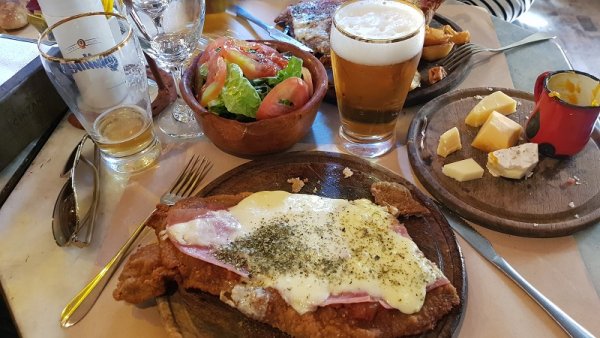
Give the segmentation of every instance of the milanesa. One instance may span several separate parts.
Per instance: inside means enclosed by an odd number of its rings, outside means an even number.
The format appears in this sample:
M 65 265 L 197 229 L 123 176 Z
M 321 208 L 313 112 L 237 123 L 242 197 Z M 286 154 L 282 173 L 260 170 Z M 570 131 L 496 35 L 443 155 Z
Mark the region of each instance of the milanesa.
M 420 333 L 429 329 L 459 302 L 456 291 L 435 265 L 426 259 L 409 237 L 403 225 L 383 208 L 366 200 L 348 201 L 281 192 L 262 192 L 189 199 L 170 207 L 160 206 L 148 224 L 155 229 L 159 238 L 158 246 L 147 247 L 134 254 L 126 266 L 114 294 L 115 298 L 137 303 L 165 292 L 165 284 L 173 279 L 184 289 L 198 289 L 219 296 L 222 301 L 236 308 L 249 317 L 266 323 L 294 336 L 339 336 L 394 337 Z

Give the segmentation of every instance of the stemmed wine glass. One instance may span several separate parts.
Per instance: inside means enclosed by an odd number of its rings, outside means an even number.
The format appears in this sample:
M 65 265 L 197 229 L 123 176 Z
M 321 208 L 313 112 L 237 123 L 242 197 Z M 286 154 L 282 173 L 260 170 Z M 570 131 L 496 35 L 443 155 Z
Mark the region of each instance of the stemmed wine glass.
M 134 22 L 140 33 L 140 42 L 144 51 L 154 59 L 160 67 L 168 71 L 172 76 L 176 85 L 177 94 L 177 101 L 172 105 L 172 109 L 161 114 L 156 122 L 159 128 L 167 135 L 177 138 L 194 138 L 203 134 L 199 124 L 196 120 L 192 111 L 181 98 L 178 85 L 183 65 L 197 47 L 198 47 L 205 19 L 205 0 L 125 0 L 129 17 Z

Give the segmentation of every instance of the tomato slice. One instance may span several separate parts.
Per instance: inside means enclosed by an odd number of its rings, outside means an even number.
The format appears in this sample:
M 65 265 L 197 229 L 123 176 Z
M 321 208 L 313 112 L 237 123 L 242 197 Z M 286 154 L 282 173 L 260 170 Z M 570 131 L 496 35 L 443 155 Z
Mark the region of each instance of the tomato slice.
M 252 42 L 237 40 L 236 44 L 240 50 L 256 61 L 261 63 L 270 62 L 274 63 L 279 69 L 285 68 L 287 66 L 288 62 L 277 50 L 271 47 L 261 43 L 256 42 Z
M 222 53 L 223 57 L 229 62 L 238 64 L 246 77 L 251 80 L 258 78 L 275 76 L 279 68 L 271 61 L 269 60 L 258 61 L 254 59 L 247 54 L 237 49 L 231 48 L 225 48 Z
M 256 116 L 257 120 L 261 120 L 280 116 L 291 112 L 303 106 L 309 99 L 309 89 L 307 83 L 298 77 L 290 77 L 277 85 L 266 95 L 258 109 Z
M 275 76 L 278 71 L 287 66 L 288 61 L 276 50 L 270 47 L 260 43 L 221 37 L 209 43 L 209 44 L 199 59 L 198 63 L 202 64 L 207 62 L 216 56 L 223 56 L 226 61 L 238 64 L 247 78 L 252 79 Z
M 302 78 L 306 83 L 308 86 L 309 92 L 309 96 L 312 96 L 314 91 L 314 88 L 312 80 L 312 76 L 310 72 L 306 67 L 302 67 Z
M 198 62 L 199 65 L 203 64 L 207 62 L 215 56 L 218 55 L 225 45 L 231 43 L 229 38 L 225 37 L 220 37 L 210 42 L 205 49 L 199 59 Z
M 225 83 L 227 72 L 227 67 L 225 62 L 223 58 L 219 56 L 215 56 L 209 61 L 208 68 L 208 74 L 206 82 L 203 87 L 200 103 L 202 106 L 207 107 L 209 102 L 215 99 L 217 99 L 223 88 Z

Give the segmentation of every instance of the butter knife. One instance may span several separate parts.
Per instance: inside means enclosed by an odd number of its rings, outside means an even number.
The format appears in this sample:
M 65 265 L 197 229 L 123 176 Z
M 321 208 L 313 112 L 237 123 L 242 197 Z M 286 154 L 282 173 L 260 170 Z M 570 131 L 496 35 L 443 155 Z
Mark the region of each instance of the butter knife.
M 236 15 L 254 23 L 268 32 L 271 37 L 275 40 L 289 43 L 309 53 L 313 53 L 312 49 L 293 38 L 274 27 L 267 24 L 254 16 L 238 5 L 234 5 L 229 8 Z
M 581 338 L 585 337 L 594 338 L 592 334 L 568 315 L 536 289 L 526 280 L 507 262 L 496 252 L 490 242 L 472 227 L 467 222 L 454 212 L 444 205 L 438 202 L 437 205 L 446 217 L 451 227 L 480 254 L 504 273 L 520 287 L 535 301 L 546 311 L 549 316 L 553 318 L 570 337 L 574 337 Z

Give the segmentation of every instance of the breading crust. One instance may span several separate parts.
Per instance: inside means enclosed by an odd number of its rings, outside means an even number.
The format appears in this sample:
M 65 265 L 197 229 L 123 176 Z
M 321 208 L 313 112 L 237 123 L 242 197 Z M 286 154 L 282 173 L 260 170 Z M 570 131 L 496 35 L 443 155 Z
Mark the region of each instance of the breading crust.
M 375 202 L 379 205 L 385 206 L 391 209 L 390 212 L 396 216 L 400 215 L 405 216 L 420 215 L 429 214 L 430 212 L 427 208 L 413 198 L 409 189 L 403 185 L 395 182 L 376 182 L 371 187 L 371 194 L 373 195 Z

